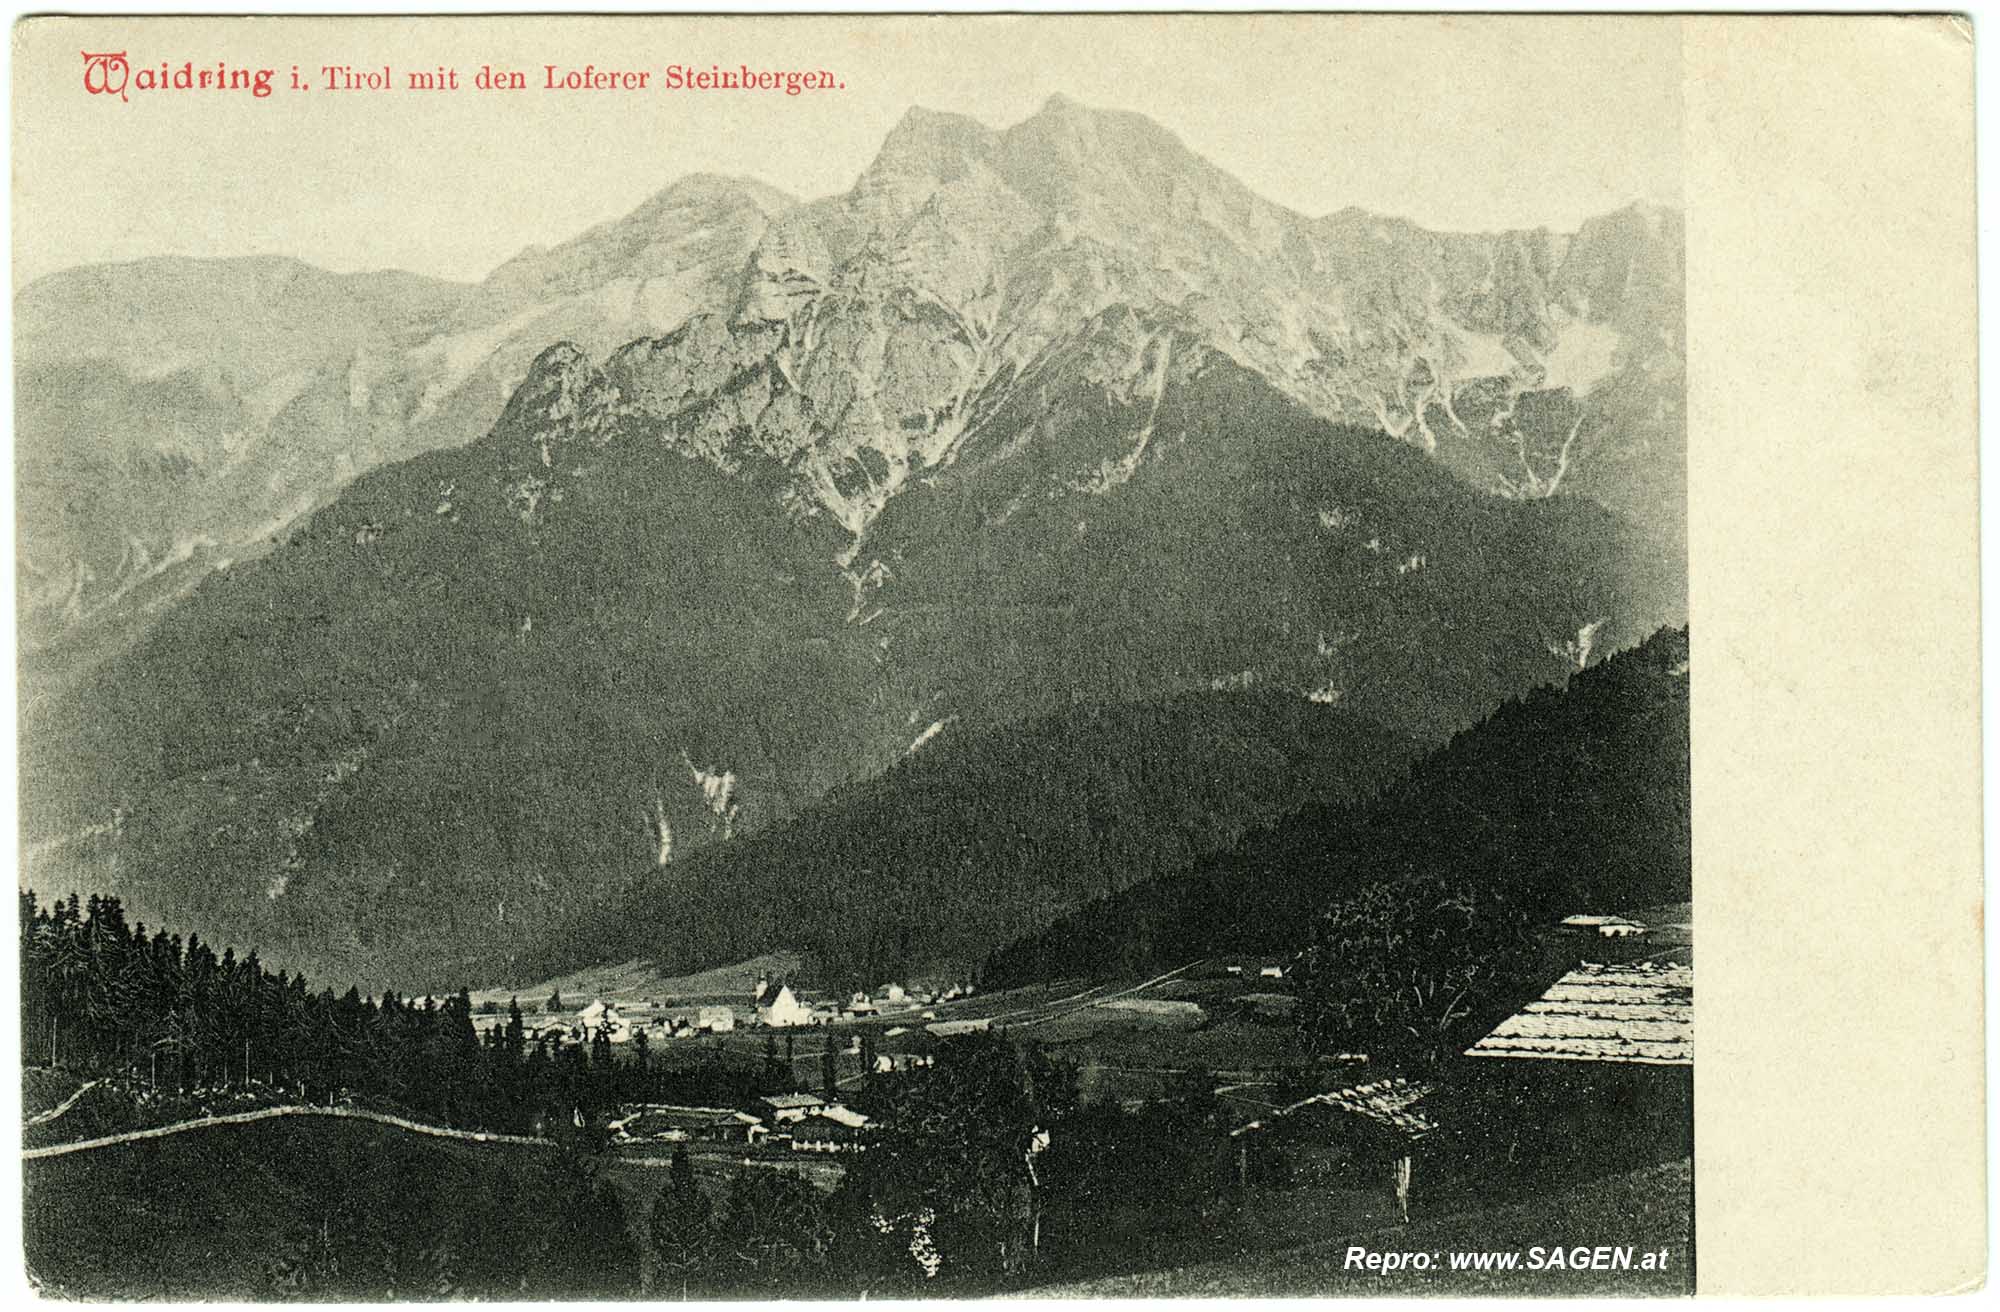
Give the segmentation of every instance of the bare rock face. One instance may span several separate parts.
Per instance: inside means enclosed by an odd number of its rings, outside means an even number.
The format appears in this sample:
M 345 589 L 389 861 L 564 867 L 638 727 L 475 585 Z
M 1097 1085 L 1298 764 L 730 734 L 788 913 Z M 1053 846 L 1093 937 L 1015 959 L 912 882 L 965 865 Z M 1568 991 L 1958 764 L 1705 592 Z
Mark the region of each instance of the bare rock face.
M 1059 96 L 1023 124 L 998 132 L 963 117 L 912 110 L 847 195 L 797 208 L 773 223 L 749 261 L 734 323 L 780 327 L 769 364 L 802 399 L 798 418 L 812 434 L 788 495 L 795 506 L 826 511 L 858 537 L 911 478 L 951 462 L 972 417 L 1044 353 L 1113 305 L 1174 317 L 1207 347 L 1258 373 L 1326 418 L 1370 424 L 1433 455 L 1486 491 L 1517 500 L 1580 492 L 1641 521 L 1672 550 L 1682 536 L 1683 478 L 1681 232 L 1677 213 L 1643 206 L 1588 223 L 1580 233 L 1441 234 L 1353 210 L 1311 220 L 1262 200 L 1139 115 L 1093 111 Z
M 1061 96 L 1005 132 L 957 115 L 912 109 L 846 194 L 802 205 L 761 183 L 699 174 L 680 180 L 626 216 L 550 249 L 528 248 L 473 287 L 393 274 L 331 275 L 288 260 L 158 261 L 77 270 L 43 279 L 17 297 L 23 630 L 28 647 L 90 648 L 92 623 L 141 627 L 215 565 L 257 554 L 361 471 L 486 432 L 549 342 L 564 340 L 609 368 L 624 395 L 724 469 L 767 458 L 785 466 L 781 498 L 800 515 L 825 515 L 856 540 L 909 481 L 950 462 L 976 410 L 1045 352 L 1112 305 L 1178 316 L 1203 341 L 1329 419 L 1370 424 L 1429 453 L 1484 490 L 1518 500 L 1581 493 L 1637 520 L 1678 551 L 1685 505 L 1680 215 L 1642 205 L 1588 222 L 1578 233 L 1441 234 L 1351 209 L 1313 220 L 1263 200 L 1140 115 L 1093 110 Z M 626 346 L 705 324 L 661 356 Z

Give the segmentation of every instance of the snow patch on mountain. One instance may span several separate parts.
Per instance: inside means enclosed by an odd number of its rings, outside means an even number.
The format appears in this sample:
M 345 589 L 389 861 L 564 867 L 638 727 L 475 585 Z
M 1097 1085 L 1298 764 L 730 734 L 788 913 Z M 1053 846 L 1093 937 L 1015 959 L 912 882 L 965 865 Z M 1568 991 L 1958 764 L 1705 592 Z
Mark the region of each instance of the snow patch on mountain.
M 957 715 L 951 715 L 939 720 L 933 721 L 916 737 L 904 752 L 905 756 L 912 755 L 938 735 L 952 722 L 957 719 Z
M 696 766 L 686 750 L 682 749 L 681 760 L 699 791 L 701 803 L 710 816 L 710 832 L 721 840 L 730 839 L 740 810 L 737 795 L 738 780 L 735 772 L 725 769 L 712 769 Z

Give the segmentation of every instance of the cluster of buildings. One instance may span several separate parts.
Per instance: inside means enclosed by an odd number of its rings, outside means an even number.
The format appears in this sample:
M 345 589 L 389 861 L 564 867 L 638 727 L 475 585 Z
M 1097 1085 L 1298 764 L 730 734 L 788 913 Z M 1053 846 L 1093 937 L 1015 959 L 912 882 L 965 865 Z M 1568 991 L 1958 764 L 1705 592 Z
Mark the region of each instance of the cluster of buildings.
M 815 1094 L 790 1093 L 762 1097 L 748 1109 L 652 1104 L 629 1105 L 610 1126 L 615 1141 L 624 1144 L 705 1144 L 784 1147 L 800 1152 L 859 1151 L 864 1145 L 872 1124 L 869 1116 Z
M 614 1045 L 630 1044 L 643 1034 L 649 1043 L 688 1039 L 753 1027 L 783 1029 L 863 1022 L 885 1017 L 907 1017 L 920 1022 L 936 1021 L 935 1006 L 972 995 L 973 986 L 965 982 L 938 989 L 908 988 L 893 982 L 872 992 L 858 990 L 844 1001 L 819 997 L 760 978 L 747 1001 L 716 999 L 700 1003 L 633 1002 L 621 1004 L 597 998 L 571 1016 L 550 1019 L 533 1028 L 529 1037 L 564 1044 L 592 1044 L 602 1034 Z
M 808 997 L 786 985 L 773 986 L 769 980 L 758 979 L 752 1001 L 757 1024 L 773 1028 L 788 1028 L 870 1020 L 887 1015 L 914 1013 L 924 1020 L 936 1020 L 932 1007 L 971 995 L 974 987 L 967 983 L 955 984 L 941 990 L 909 989 L 893 982 L 872 993 L 857 990 L 844 1003 Z
M 641 1004 L 621 1006 L 596 998 L 571 1017 L 549 1021 L 532 1030 L 530 1037 L 562 1044 L 592 1044 L 601 1032 L 612 1044 L 630 1044 L 643 1033 L 649 1042 L 694 1038 L 705 1034 L 730 1032 L 738 1026 L 736 1010 L 726 1005 L 708 1005 L 663 1011 Z

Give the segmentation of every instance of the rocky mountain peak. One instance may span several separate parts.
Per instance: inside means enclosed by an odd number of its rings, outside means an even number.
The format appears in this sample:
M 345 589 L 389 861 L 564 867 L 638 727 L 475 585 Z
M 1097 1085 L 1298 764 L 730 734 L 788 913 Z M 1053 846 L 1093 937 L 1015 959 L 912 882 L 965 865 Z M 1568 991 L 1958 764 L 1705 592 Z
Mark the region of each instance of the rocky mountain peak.
M 1046 101 L 1039 111 L 1001 134 L 1002 171 L 1016 191 L 1046 209 L 1074 209 L 1094 199 L 1123 203 L 1163 200 L 1176 183 L 1212 182 L 1221 175 L 1158 123 L 1136 113 L 1095 109 L 1058 94 Z
M 544 436 L 551 428 L 559 428 L 576 413 L 580 398 L 594 376 L 589 356 L 575 344 L 562 340 L 544 350 L 531 364 L 527 374 L 509 402 L 495 430 L 499 433 Z
M 875 226 L 899 224 L 925 203 L 941 187 L 949 185 L 980 169 L 993 151 L 996 135 L 984 125 L 966 116 L 912 107 L 895 126 L 850 193 L 854 206 Z

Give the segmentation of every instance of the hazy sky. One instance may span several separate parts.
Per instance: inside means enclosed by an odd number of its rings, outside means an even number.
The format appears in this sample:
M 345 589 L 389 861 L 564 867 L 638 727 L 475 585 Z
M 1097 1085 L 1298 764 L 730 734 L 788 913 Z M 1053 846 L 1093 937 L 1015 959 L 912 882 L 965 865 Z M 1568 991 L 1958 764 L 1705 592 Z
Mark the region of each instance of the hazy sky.
M 550 245 L 624 212 L 686 172 L 745 173 L 806 198 L 845 190 L 910 104 L 966 113 L 999 128 L 1022 119 L 1058 90 L 1093 106 L 1141 111 L 1264 196 L 1311 215 L 1355 205 L 1454 230 L 1575 224 L 1637 198 L 1679 201 L 1681 146 L 1679 27 L 1673 18 L 1150 16 L 1139 18 L 423 19 L 32 20 L 14 33 L 15 285 L 68 265 L 151 255 L 291 254 L 335 270 L 393 267 L 474 280 L 528 244 Z M 327 62 L 406 71 L 453 65 L 467 78 L 485 63 L 529 72 L 528 92 L 458 93 L 132 92 L 129 102 L 84 93 L 82 50 L 127 50 L 131 66 L 227 61 L 301 72 L 314 85 Z M 660 69 L 675 64 L 832 69 L 847 90 L 819 95 L 660 91 Z M 652 91 L 541 91 L 547 63 L 653 70 Z

